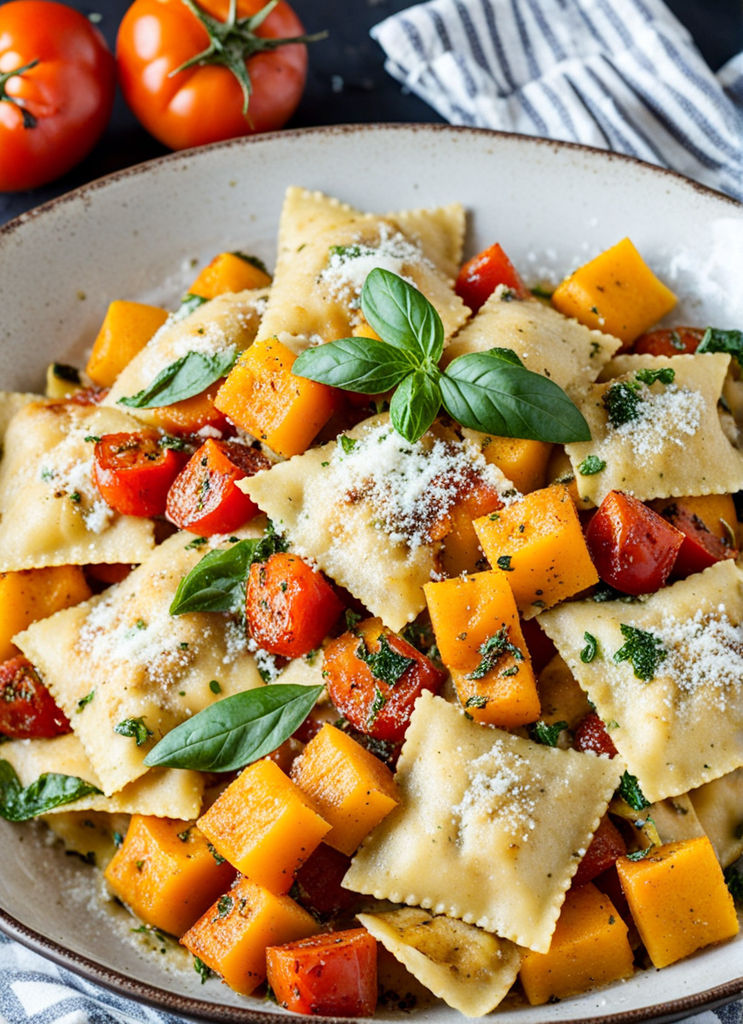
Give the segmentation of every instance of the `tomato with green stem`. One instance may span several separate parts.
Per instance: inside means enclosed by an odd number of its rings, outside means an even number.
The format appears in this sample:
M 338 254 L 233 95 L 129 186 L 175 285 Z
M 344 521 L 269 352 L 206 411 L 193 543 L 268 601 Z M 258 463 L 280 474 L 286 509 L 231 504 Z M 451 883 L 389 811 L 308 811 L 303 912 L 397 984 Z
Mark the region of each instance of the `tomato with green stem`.
M 134 0 L 120 24 L 116 47 L 120 83 L 126 101 L 140 122 L 155 138 L 174 150 L 281 128 L 295 111 L 304 89 L 307 67 L 306 43 L 322 36 L 306 36 L 299 18 L 284 0 L 199 0 Z
M 84 15 L 62 4 L 46 0 L 15 0 L 0 5 L 0 192 L 34 188 L 58 178 L 84 158 L 104 131 L 111 113 L 115 87 L 115 62 L 101 34 Z

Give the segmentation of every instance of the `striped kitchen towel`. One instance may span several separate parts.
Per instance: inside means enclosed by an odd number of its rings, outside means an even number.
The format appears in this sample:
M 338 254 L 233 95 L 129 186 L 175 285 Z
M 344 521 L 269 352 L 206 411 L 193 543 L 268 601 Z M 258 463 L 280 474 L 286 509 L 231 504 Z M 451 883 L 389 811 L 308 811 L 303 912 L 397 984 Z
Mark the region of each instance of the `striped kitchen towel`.
M 621 152 L 674 170 L 743 200 L 743 53 L 732 59 L 716 76 L 701 56 L 690 35 L 660 0 L 431 0 L 392 15 L 371 30 L 386 54 L 387 71 L 452 123 L 572 141 Z

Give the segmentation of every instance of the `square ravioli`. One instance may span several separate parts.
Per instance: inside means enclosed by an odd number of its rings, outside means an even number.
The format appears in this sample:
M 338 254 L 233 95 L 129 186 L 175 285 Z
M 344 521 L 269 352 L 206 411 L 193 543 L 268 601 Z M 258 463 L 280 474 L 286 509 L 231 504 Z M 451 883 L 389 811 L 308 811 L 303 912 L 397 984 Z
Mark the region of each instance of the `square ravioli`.
M 621 345 L 619 340 L 611 335 L 587 328 L 575 320 L 564 316 L 550 306 L 537 300 L 517 300 L 509 289 L 499 286 L 474 317 L 455 337 L 445 352 L 444 364 L 461 355 L 488 350 L 494 347 L 508 348 L 515 352 L 529 370 L 546 376 L 574 398 L 583 393 L 598 377 L 605 365 Z
M 631 773 L 637 777 L 646 799 L 655 802 L 699 786 L 743 766 L 743 571 L 728 559 L 631 604 L 622 600 L 599 603 L 589 600 L 568 603 L 540 615 L 539 620 L 610 730 L 612 740 Z M 588 664 L 580 658 L 587 632 L 597 641 L 597 654 Z
M 743 453 L 730 442 L 723 428 L 718 407 L 731 356 L 719 353 L 666 357 L 619 355 L 608 364 L 604 375 L 612 378 L 591 387 L 580 406 L 590 428 L 593 440 L 566 445 L 582 501 L 599 504 L 610 490 L 626 491 L 642 501 L 658 497 L 734 493 L 743 487 Z M 586 475 L 580 473 L 581 462 L 591 455 L 605 464 L 600 471 Z M 667 371 L 671 381 L 652 380 L 653 376 Z
M 358 915 L 359 922 L 422 984 L 449 1005 L 469 1017 L 478 1017 L 490 1012 L 501 1002 L 515 981 L 522 959 L 521 951 L 512 943 L 456 919 L 433 915 L 419 908 L 406 907 L 383 913 L 362 913 Z
M 154 547 L 153 526 L 151 520 L 118 515 L 103 500 L 91 477 L 94 443 L 85 439 L 105 434 L 139 429 L 137 421 L 120 410 L 71 403 L 38 401 L 23 405 L 9 423 L 5 433 L 0 475 L 0 572 L 68 564 L 141 562 Z
M 346 588 L 393 631 L 399 630 L 426 606 L 422 586 L 434 576 L 439 543 L 431 537 L 457 498 L 478 477 L 506 496 L 516 492 L 497 467 L 488 464 L 477 447 L 434 425 L 419 441 L 411 444 L 396 434 L 386 415 L 369 419 L 335 440 L 237 483 L 289 539 L 293 551 L 311 560 L 337 583 Z
M 402 802 L 361 845 L 342 883 L 352 890 L 427 909 L 460 919 L 539 952 L 547 951 L 567 888 L 618 783 L 623 767 L 620 760 L 546 746 L 471 721 L 460 709 L 440 698 L 424 692 L 416 703 L 396 776 Z
M 117 792 L 107 796 L 102 793 L 91 793 L 71 803 L 61 805 L 46 812 L 51 815 L 88 810 L 112 813 L 143 814 L 187 820 L 197 817 L 200 812 L 204 787 L 204 776 L 196 771 L 162 768 L 152 768 Z M 79 740 L 72 732 L 49 739 L 18 740 L 4 744 L 3 757 L 14 768 L 23 786 L 30 785 L 46 772 L 54 772 L 83 779 L 101 789 L 101 784 Z
M 145 773 L 144 756 L 174 726 L 222 697 L 263 685 L 256 661 L 248 649 L 244 623 L 220 612 L 193 612 L 171 617 L 169 608 L 182 577 L 201 559 L 204 549 L 195 550 L 188 535 L 178 532 L 158 547 L 146 561 L 121 582 L 91 600 L 38 621 L 14 638 L 21 651 L 34 663 L 55 700 L 68 717 L 107 795 L 116 792 Z M 140 721 L 148 734 L 140 746 L 134 736 L 115 733 L 116 726 L 128 720 Z M 219 683 L 216 695 L 210 684 L 214 679 Z
M 447 338 L 466 320 L 469 311 L 452 289 L 461 256 L 464 233 L 464 210 L 459 203 L 436 209 L 407 211 L 381 216 L 363 212 L 320 193 L 294 187 L 287 190 L 280 220 L 277 267 L 268 303 L 258 334 L 259 340 L 275 336 L 295 350 L 353 335 L 365 325 L 358 300 L 365 276 L 377 266 L 395 272 L 414 284 L 437 307 Z

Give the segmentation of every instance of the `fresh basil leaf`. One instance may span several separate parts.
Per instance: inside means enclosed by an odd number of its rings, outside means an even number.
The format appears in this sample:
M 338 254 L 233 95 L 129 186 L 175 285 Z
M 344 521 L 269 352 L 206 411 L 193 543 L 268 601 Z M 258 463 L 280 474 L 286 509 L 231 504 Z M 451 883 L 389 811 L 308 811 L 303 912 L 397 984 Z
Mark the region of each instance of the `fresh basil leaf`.
M 613 659 L 616 664 L 627 660 L 631 662 L 635 677 L 647 682 L 652 681 L 658 668 L 667 657 L 668 653 L 661 638 L 652 632 L 623 623 L 620 623 L 620 629 L 626 643 L 614 653 Z
M 244 590 L 250 566 L 256 561 L 264 561 L 277 551 L 285 550 L 285 543 L 270 526 L 263 538 L 239 540 L 227 549 L 219 549 L 208 552 L 180 582 L 169 609 L 171 616 L 197 611 L 211 611 L 220 612 L 241 610 L 244 602 Z
M 367 276 L 361 292 L 361 305 L 365 318 L 377 334 L 388 344 L 418 357 L 418 360 L 428 360 L 437 364 L 443 351 L 444 331 L 440 316 L 432 304 L 419 290 L 399 276 L 381 268 L 375 268 Z
M 637 777 L 625 771 L 621 777 L 618 789 L 618 793 L 632 809 L 639 811 L 650 806 L 650 802 L 646 798 L 641 788 Z
M 705 332 L 697 349 L 697 353 L 712 352 L 728 353 L 736 359 L 743 366 L 743 331 L 734 329 L 721 329 L 708 327 Z
M 133 395 L 120 398 L 118 403 L 133 408 L 159 408 L 194 396 L 200 393 L 217 380 L 227 374 L 235 364 L 238 355 L 233 346 L 219 352 L 208 354 L 197 352 L 190 352 L 163 369 L 147 388 Z
M 584 641 L 585 645 L 580 652 L 580 660 L 586 664 L 591 663 L 596 657 L 599 650 L 599 646 L 597 638 L 589 632 L 585 630 L 584 635 Z
M 438 381 L 442 376 L 437 369 L 435 377 L 430 371 L 416 370 L 407 376 L 397 388 L 390 401 L 390 419 L 396 431 L 409 442 L 415 443 L 431 425 L 441 405 L 441 391 Z
M 11 822 L 25 821 L 47 812 L 56 807 L 73 802 L 90 794 L 98 794 L 102 791 L 82 778 L 56 773 L 45 773 L 28 786 L 23 788 L 15 771 L 8 761 L 0 759 L 0 817 Z
M 288 684 L 275 684 L 239 693 L 221 700 L 198 713 L 169 732 L 147 755 L 144 763 L 148 766 L 162 766 L 216 772 L 234 771 L 272 752 L 293 733 L 309 714 L 323 688 Z
M 307 349 L 298 356 L 292 367 L 293 374 L 336 387 L 368 394 L 381 394 L 397 386 L 417 365 L 410 354 L 376 339 L 346 338 Z
M 487 352 L 470 353 L 457 357 L 447 368 L 440 381 L 443 404 L 447 412 L 462 425 L 491 434 L 559 443 L 567 443 L 590 440 L 590 430 L 581 412 L 560 388 L 548 378 L 528 370 L 502 354 L 505 350 L 491 350 Z

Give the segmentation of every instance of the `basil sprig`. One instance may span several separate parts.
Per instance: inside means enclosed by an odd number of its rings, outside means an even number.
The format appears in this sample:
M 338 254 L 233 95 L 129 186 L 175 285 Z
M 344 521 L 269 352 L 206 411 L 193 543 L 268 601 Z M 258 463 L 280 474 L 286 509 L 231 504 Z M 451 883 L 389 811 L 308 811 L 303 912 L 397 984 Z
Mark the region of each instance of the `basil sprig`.
M 582 414 L 562 390 L 550 379 L 526 369 L 515 352 L 502 348 L 461 355 L 443 371 L 438 366 L 444 347 L 444 328 L 436 309 L 414 286 L 390 271 L 375 267 L 366 278 L 360 297 L 363 315 L 382 340 L 348 337 L 301 352 L 291 369 L 294 374 L 346 390 L 378 395 L 394 389 L 389 414 L 396 431 L 413 444 L 428 429 L 442 405 L 450 416 L 464 426 L 498 435 L 563 443 L 590 440 L 590 430 Z
M 720 352 L 729 354 L 737 360 L 739 364 L 743 366 L 743 331 L 735 329 L 724 329 L 708 327 L 705 332 L 697 348 L 697 353 L 713 352 Z
M 163 766 L 203 771 L 224 772 L 236 770 L 270 753 L 288 738 L 306 718 L 324 687 L 283 684 L 274 684 L 236 694 L 213 704 L 171 730 L 146 756 L 144 763 L 149 766 Z
M 286 543 L 274 531 L 270 523 L 267 531 L 262 538 L 239 540 L 226 549 L 219 549 L 208 552 L 180 582 L 169 609 L 171 616 L 199 611 L 232 612 L 242 610 L 245 599 L 245 585 L 249 569 L 253 562 L 265 561 L 272 554 L 286 549 Z
M 55 773 L 45 773 L 25 788 L 21 784 L 17 774 L 11 764 L 6 760 L 0 760 L 0 817 L 8 821 L 15 822 L 25 821 L 47 812 L 58 806 L 70 803 L 91 794 L 98 794 L 102 791 L 92 784 L 78 777 Z
M 231 370 L 237 360 L 237 353 L 234 347 L 229 347 L 221 351 L 211 354 L 191 351 L 166 367 L 157 375 L 149 386 L 133 395 L 123 397 L 118 400 L 119 404 L 134 408 L 158 408 L 178 402 L 199 394 L 212 384 Z

